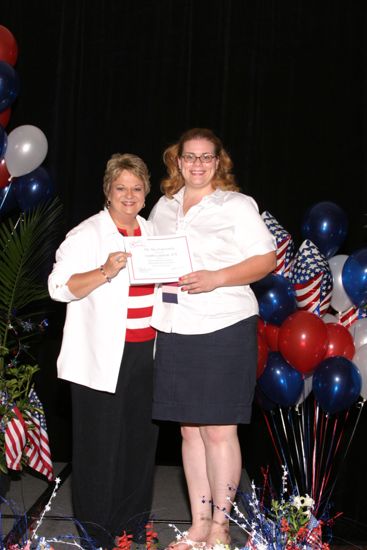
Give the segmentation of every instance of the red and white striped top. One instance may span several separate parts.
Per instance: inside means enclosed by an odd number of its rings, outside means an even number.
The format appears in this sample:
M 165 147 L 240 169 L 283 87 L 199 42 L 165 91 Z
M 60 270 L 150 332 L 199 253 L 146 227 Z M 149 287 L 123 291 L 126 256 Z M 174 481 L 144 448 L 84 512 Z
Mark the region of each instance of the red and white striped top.
M 127 324 L 125 341 L 130 342 L 138 342 L 147 341 L 155 338 L 156 331 L 150 326 L 151 317 L 153 309 L 154 295 L 154 284 L 149 284 L 145 285 L 130 286 L 129 290 L 127 316 Z M 139 226 L 134 232 L 134 236 L 141 236 L 141 231 Z M 119 228 L 119 231 L 122 235 L 127 236 L 127 232 L 123 229 Z

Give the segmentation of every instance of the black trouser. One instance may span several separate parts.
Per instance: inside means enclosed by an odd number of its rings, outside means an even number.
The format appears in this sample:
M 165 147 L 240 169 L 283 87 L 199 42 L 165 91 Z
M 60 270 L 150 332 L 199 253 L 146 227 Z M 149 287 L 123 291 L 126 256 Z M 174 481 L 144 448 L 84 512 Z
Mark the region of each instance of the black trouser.
M 114 546 L 114 537 L 119 536 L 125 531 L 133 534 L 135 541 L 143 538 L 146 523 L 150 515 L 158 428 L 151 420 L 153 364 L 153 341 L 138 343 L 126 343 L 120 369 L 118 382 L 115 394 L 94 390 L 78 384 L 72 384 L 73 428 L 72 488 L 74 515 L 98 547 L 109 548 Z

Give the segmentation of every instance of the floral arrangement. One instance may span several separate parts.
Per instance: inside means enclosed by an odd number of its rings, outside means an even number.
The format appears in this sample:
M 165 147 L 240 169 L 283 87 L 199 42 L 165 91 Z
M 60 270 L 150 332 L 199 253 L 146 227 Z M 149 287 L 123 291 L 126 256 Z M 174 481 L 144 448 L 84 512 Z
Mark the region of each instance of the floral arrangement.
M 298 542 L 303 542 L 309 535 L 309 526 L 312 515 L 311 512 L 315 503 L 313 499 L 306 494 L 306 496 L 293 496 L 287 501 L 280 502 L 276 500 L 272 500 L 271 507 L 271 514 L 274 518 L 275 523 L 280 524 L 282 532 L 286 534 L 287 543 L 292 545 Z M 321 532 L 319 522 L 317 522 L 317 530 Z
M 248 542 L 244 548 L 250 550 L 274 549 L 305 550 L 313 550 L 317 549 L 328 550 L 330 545 L 322 542 L 322 537 L 321 522 L 314 517 L 312 513 L 312 509 L 314 505 L 314 500 L 307 495 L 305 497 L 297 496 L 291 496 L 288 501 L 282 500 L 283 501 L 272 500 L 270 509 L 267 513 L 260 509 L 258 500 L 253 495 L 252 504 L 255 505 L 256 516 L 251 523 Z
M 282 487 L 279 499 L 272 499 L 269 508 L 265 504 L 264 494 L 259 497 L 254 482 L 252 484 L 252 491 L 250 495 L 243 495 L 244 506 L 247 514 L 241 512 L 237 504 L 233 503 L 235 517 L 231 519 L 248 534 L 248 538 L 244 550 L 251 550 L 329 550 L 329 545 L 322 542 L 322 521 L 317 519 L 313 514 L 315 502 L 309 495 L 301 496 L 297 494 L 288 494 L 287 483 L 288 474 L 287 470 L 283 465 Z
M 223 514 L 247 534 L 243 545 L 238 546 L 233 550 L 330 550 L 329 544 L 322 541 L 322 531 L 323 521 L 317 519 L 313 514 L 315 507 L 315 501 L 308 495 L 302 496 L 295 494 L 288 495 L 287 486 L 288 472 L 283 465 L 282 489 L 279 499 L 271 499 L 269 507 L 265 505 L 265 495 L 263 491 L 261 495 L 252 481 L 252 493 L 238 494 L 245 512 L 242 512 L 237 502 L 232 502 L 229 496 L 228 500 L 232 503 L 234 515 Z M 169 525 L 175 530 L 177 541 L 185 540 L 189 532 L 182 532 L 173 524 Z M 230 546 L 219 541 L 211 550 L 230 550 Z M 205 543 L 193 544 L 193 548 L 205 548 Z

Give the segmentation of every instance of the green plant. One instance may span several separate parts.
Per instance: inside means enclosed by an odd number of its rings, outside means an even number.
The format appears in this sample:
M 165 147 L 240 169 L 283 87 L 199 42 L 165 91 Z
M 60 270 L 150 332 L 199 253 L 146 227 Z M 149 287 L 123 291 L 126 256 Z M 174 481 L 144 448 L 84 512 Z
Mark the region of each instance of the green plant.
M 29 398 L 33 385 L 33 377 L 38 368 L 32 353 L 32 347 L 44 327 L 45 321 L 41 319 L 45 314 L 45 306 L 48 295 L 45 270 L 50 264 L 59 230 L 59 223 L 61 219 L 62 206 L 57 198 L 41 204 L 32 210 L 21 214 L 16 221 L 8 218 L 0 223 L 0 415 L 1 419 L 0 430 L 0 471 L 7 472 L 5 456 L 5 436 L 8 423 L 19 413 L 24 417 L 28 414 L 29 419 L 37 411 L 37 407 Z M 27 462 L 26 456 L 22 456 L 22 464 Z
M 273 519 L 275 523 L 281 525 L 281 530 L 287 534 L 287 541 L 296 542 L 298 537 L 307 526 L 310 520 L 312 511 L 315 503 L 313 499 L 307 495 L 305 496 L 296 496 L 292 495 L 288 501 L 282 500 L 283 501 L 273 500 L 271 502 L 271 509 L 269 517 Z

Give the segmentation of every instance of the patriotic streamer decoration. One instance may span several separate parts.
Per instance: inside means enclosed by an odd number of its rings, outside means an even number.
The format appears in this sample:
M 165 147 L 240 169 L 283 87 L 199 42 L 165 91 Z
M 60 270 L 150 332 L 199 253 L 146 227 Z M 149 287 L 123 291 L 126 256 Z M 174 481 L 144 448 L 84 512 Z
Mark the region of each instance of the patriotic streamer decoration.
M 283 384 L 290 383 L 279 368 L 269 382 L 268 364 L 258 380 L 256 394 L 280 469 L 271 472 L 275 479 L 281 468 L 288 470 L 289 495 L 309 495 L 315 501 L 310 520 L 302 536 L 297 536 L 284 544 L 284 535 L 289 532 L 283 517 L 275 515 L 282 521 L 280 531 L 272 513 L 273 523 L 269 524 L 266 512 L 272 507 L 261 508 L 262 502 L 255 493 L 249 509 L 248 549 L 274 548 L 311 549 L 328 548 L 322 539 L 323 526 L 329 527 L 340 513 L 332 516 L 332 496 L 340 473 L 361 417 L 367 397 L 367 280 L 362 276 L 367 270 L 367 248 L 348 256 L 335 256 L 337 242 L 335 235 L 324 223 L 328 216 L 334 227 L 345 228 L 344 218 L 329 217 L 329 203 L 321 203 L 312 211 L 318 215 L 310 220 L 309 232 L 302 232 L 304 240 L 293 258 L 289 260 L 290 236 L 267 211 L 262 216 L 268 228 L 277 239 L 277 267 L 274 273 L 287 276 L 294 289 L 298 311 L 289 315 L 277 329 L 276 349 L 292 367 L 304 375 L 313 374 L 304 396 L 294 392 L 291 405 L 275 392 L 277 379 Z M 311 332 L 306 317 L 298 323 L 293 322 L 300 315 L 308 315 L 321 323 L 317 330 Z M 312 358 L 316 343 L 327 345 L 325 353 Z M 344 265 L 351 257 L 359 261 L 356 271 L 354 262 L 349 271 L 344 270 Z M 304 335 L 315 338 L 309 347 Z M 309 364 L 308 351 L 314 363 Z M 288 501 L 282 499 L 278 501 L 282 505 Z M 268 322 L 265 318 L 264 334 Z M 321 334 L 324 326 L 327 335 Z
M 332 276 L 329 264 L 325 258 L 311 240 L 305 240 L 301 245 L 295 257 L 291 267 L 289 277 L 293 284 L 297 300 L 298 308 L 304 310 L 323 316 L 328 310 L 330 305 L 332 293 Z
M 317 518 L 330 518 L 331 510 L 330 500 L 359 422 L 365 401 L 359 401 L 350 407 L 350 403 L 345 403 L 345 409 L 335 414 L 331 414 L 323 410 L 315 398 L 313 391 L 303 402 L 295 407 L 284 408 L 276 404 L 270 411 L 262 409 L 264 420 L 272 442 L 278 462 L 279 469 L 286 467 L 289 474 L 289 485 L 292 492 L 299 495 L 309 494 L 315 501 L 314 514 Z
M 264 211 L 261 216 L 270 232 L 272 233 L 276 240 L 277 250 L 276 249 L 277 263 L 274 273 L 279 275 L 288 276 L 291 266 L 292 260 L 294 256 L 294 249 L 295 249 L 293 240 L 291 236 L 268 211 Z

